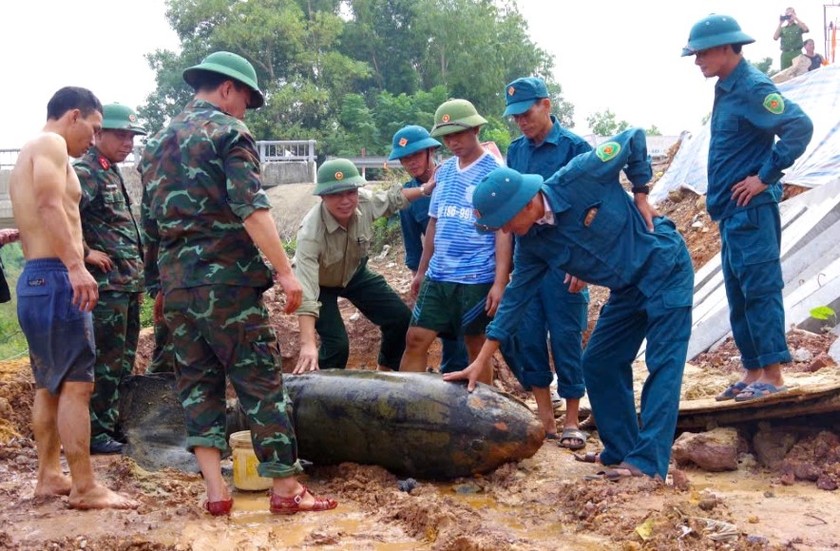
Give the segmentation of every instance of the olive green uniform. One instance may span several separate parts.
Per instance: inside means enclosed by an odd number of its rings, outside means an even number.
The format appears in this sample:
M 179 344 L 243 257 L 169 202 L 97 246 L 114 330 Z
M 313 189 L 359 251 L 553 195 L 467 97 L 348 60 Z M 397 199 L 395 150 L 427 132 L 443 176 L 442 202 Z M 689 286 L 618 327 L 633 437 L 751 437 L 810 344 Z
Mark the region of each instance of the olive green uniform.
M 91 444 L 100 443 L 114 437 L 118 420 L 119 386 L 123 378 L 131 374 L 133 368 L 140 326 L 139 319 L 139 308 L 143 286 L 143 269 L 141 239 L 119 168 L 102 155 L 95 146 L 73 165 L 81 184 L 80 216 L 86 247 L 106 253 L 113 263 L 113 268 L 106 272 L 88 264 L 89 270 L 99 284 L 99 299 L 92 313 L 96 348 L 96 362 L 94 368 L 95 387 L 90 402 Z

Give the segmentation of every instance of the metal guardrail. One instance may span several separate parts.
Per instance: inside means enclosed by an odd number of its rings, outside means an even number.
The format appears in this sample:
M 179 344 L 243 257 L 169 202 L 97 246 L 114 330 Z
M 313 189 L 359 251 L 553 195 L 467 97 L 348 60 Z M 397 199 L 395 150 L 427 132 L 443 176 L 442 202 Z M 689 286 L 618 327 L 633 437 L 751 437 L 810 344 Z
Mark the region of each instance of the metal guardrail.
M 269 141 L 256 141 L 261 163 L 306 162 L 316 162 L 316 140 L 271 140 Z M 0 149 L 0 168 L 11 168 L 15 165 L 20 148 L 13 149 Z M 120 164 L 134 165 L 139 161 L 143 146 L 136 144 L 131 154 Z
M 0 149 L 0 168 L 11 168 L 15 165 L 17 158 L 20 149 Z
M 274 141 L 257 141 L 257 145 L 261 162 L 262 163 L 303 162 L 314 162 L 316 159 L 316 140 L 276 140 Z

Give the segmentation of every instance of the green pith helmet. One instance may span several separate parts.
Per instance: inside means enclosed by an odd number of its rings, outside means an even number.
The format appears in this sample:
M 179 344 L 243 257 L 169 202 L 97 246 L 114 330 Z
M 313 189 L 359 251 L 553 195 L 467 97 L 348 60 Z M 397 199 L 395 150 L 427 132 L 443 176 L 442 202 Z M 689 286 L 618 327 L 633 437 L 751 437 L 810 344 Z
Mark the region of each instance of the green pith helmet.
M 359 174 L 358 170 L 352 162 L 346 159 L 339 158 L 329 160 L 322 164 L 317 171 L 317 183 L 313 195 L 323 196 L 350 190 L 364 186 L 367 181 Z
M 682 49 L 682 56 L 689 56 L 714 47 L 726 45 L 741 45 L 753 43 L 755 40 L 743 32 L 735 19 L 730 16 L 718 14 L 711 14 L 696 23 L 691 29 L 687 45 Z
M 251 63 L 241 56 L 227 51 L 220 51 L 209 54 L 200 64 L 185 69 L 183 73 L 184 80 L 196 90 L 196 77 L 202 72 L 212 72 L 227 76 L 247 86 L 252 92 L 248 107 L 250 109 L 258 108 L 264 105 L 264 96 L 258 86 L 256 72 Z
M 436 110 L 434 119 L 435 123 L 430 135 L 436 138 L 450 134 L 460 132 L 466 129 L 475 128 L 487 123 L 486 119 L 479 115 L 472 103 L 467 100 L 461 99 L 454 99 L 443 103 Z
M 103 115 L 102 130 L 127 130 L 139 135 L 144 135 L 147 133 L 144 127 L 138 123 L 138 119 L 134 111 L 127 106 L 116 103 L 103 105 Z

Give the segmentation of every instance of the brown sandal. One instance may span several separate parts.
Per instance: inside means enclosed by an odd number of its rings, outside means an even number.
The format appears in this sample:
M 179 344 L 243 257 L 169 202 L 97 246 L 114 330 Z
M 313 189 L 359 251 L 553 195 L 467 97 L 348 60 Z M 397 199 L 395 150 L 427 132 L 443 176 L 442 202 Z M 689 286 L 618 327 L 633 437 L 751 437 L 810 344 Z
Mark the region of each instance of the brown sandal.
M 303 498 L 309 490 L 305 485 L 302 485 L 302 489 L 298 494 L 291 497 L 282 497 L 270 491 L 270 512 L 276 514 L 283 514 L 290 515 L 299 512 L 316 512 L 334 509 L 338 505 L 337 501 L 331 498 L 324 498 L 316 497 L 313 493 L 314 502 L 312 506 L 308 508 L 302 508 L 301 505 Z

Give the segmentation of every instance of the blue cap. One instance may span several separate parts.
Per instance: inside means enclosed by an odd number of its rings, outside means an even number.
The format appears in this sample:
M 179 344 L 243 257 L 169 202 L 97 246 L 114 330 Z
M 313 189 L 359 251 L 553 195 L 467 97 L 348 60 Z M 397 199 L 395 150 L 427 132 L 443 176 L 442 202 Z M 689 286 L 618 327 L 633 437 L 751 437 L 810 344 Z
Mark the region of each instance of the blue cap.
M 505 93 L 505 98 L 506 108 L 502 116 L 520 115 L 525 112 L 540 99 L 549 97 L 546 85 L 543 79 L 538 77 L 523 77 L 515 80 L 506 86 Z
M 539 191 L 543 183 L 542 176 L 534 174 L 522 174 L 515 170 L 504 167 L 495 169 L 482 179 L 474 191 L 472 200 L 476 213 L 476 224 L 480 231 L 496 231 L 516 216 Z
M 413 154 L 419 151 L 431 148 L 437 148 L 441 147 L 441 143 L 430 136 L 429 132 L 425 128 L 415 125 L 409 125 L 402 128 L 394 134 L 392 141 L 392 150 L 388 160 L 396 160 Z

